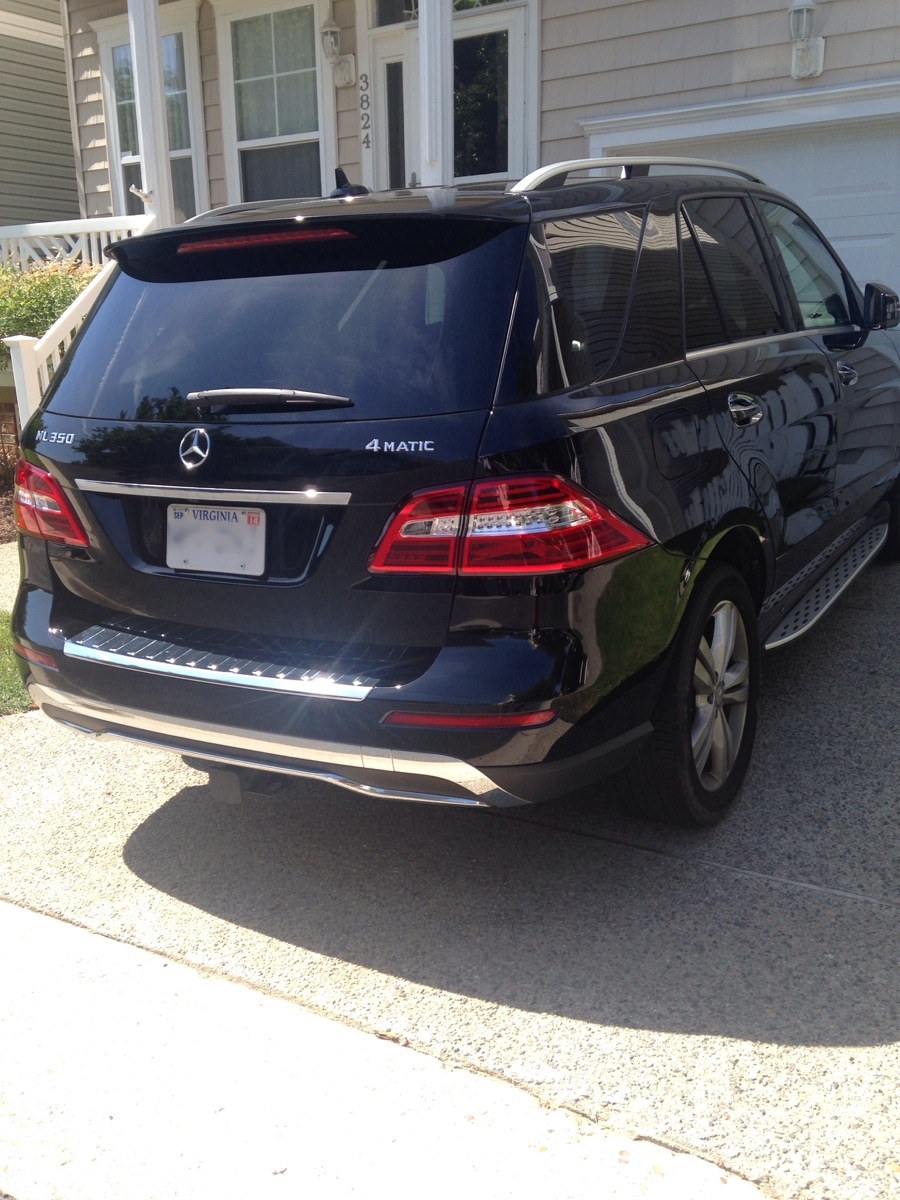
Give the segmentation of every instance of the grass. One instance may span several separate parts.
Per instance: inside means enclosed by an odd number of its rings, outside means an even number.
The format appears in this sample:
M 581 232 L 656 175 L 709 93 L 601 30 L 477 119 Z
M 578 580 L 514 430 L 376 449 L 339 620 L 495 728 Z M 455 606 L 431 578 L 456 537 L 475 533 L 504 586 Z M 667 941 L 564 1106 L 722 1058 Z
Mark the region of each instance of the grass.
M 10 614 L 0 613 L 0 717 L 28 711 L 34 707 L 22 684 L 12 647 L 12 637 L 10 629 Z

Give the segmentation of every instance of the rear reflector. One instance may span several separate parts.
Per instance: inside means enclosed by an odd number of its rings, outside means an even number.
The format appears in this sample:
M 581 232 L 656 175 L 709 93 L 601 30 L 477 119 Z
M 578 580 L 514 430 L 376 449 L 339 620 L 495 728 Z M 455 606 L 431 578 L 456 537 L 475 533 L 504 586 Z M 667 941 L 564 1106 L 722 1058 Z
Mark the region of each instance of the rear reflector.
M 541 574 L 582 569 L 650 545 L 649 539 L 578 486 L 559 477 L 542 475 L 483 480 L 413 493 L 397 509 L 370 558 L 369 570 L 374 573 L 430 573 L 475 575 Z
M 13 650 L 15 654 L 30 662 L 56 670 L 58 669 L 58 665 L 54 657 L 49 654 L 26 647 L 18 642 L 13 642 Z
M 313 225 L 276 231 L 236 234 L 211 238 L 196 238 L 181 242 L 176 250 L 178 254 L 214 252 L 238 249 L 256 248 L 305 242 L 320 242 L 354 238 L 353 234 L 342 228 L 334 227 L 318 227 Z
M 49 472 L 24 460 L 20 460 L 17 469 L 15 490 L 13 500 L 14 517 L 17 528 L 24 534 L 45 540 L 75 546 L 87 547 L 90 543 L 79 519 L 63 491 Z
M 392 711 L 383 719 L 383 724 L 395 726 L 457 729 L 472 730 L 499 730 L 521 728 L 533 728 L 549 725 L 557 716 L 556 711 L 542 710 L 544 711 L 495 714 L 465 714 Z

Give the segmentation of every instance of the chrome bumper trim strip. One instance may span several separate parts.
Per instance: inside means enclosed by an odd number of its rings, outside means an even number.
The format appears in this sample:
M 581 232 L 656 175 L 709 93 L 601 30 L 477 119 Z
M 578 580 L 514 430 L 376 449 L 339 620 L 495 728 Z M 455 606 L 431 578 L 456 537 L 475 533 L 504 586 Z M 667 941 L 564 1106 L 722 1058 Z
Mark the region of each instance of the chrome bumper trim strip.
M 177 720 L 150 713 L 110 706 L 98 701 L 73 696 L 33 680 L 29 684 L 30 695 L 41 708 L 50 707 L 52 718 L 91 736 L 119 738 L 228 765 L 270 770 L 285 774 L 323 779 L 360 794 L 447 804 L 505 807 L 524 803 L 498 787 L 474 766 L 448 756 L 399 751 L 381 747 L 353 746 L 271 734 L 250 733 L 198 720 Z M 341 770 L 393 772 L 398 786 L 390 788 L 341 775 Z M 433 778 L 437 784 L 434 793 L 403 787 L 404 777 Z M 454 794 L 440 788 L 440 782 L 457 787 L 462 794 Z M 79 718 L 100 724 L 100 730 L 79 723 Z
M 300 491 L 266 490 L 232 490 L 212 488 L 134 484 L 76 478 L 74 482 L 81 491 L 86 492 L 143 498 L 159 498 L 174 501 L 250 504 L 320 505 L 345 506 L 350 503 L 351 493 L 321 491 L 312 487 Z
M 364 700 L 373 689 L 369 686 L 339 683 L 331 678 L 293 679 L 243 673 L 236 669 L 217 670 L 212 666 L 205 667 L 180 664 L 82 645 L 75 641 L 66 640 L 63 651 L 67 657 L 140 671 L 211 683 L 324 698 L 357 701 Z

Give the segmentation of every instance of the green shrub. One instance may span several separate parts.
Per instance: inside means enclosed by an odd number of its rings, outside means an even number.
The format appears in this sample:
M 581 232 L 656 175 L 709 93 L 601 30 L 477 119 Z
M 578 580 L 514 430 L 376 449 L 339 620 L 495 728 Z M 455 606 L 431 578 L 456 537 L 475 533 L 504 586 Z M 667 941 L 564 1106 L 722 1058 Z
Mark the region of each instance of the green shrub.
M 68 260 L 62 260 L 34 265 L 24 270 L 7 266 L 0 267 L 0 338 L 17 335 L 41 336 L 59 318 L 98 271 L 99 267 Z M 0 343 L 0 370 L 9 369 L 10 360 L 8 348 Z

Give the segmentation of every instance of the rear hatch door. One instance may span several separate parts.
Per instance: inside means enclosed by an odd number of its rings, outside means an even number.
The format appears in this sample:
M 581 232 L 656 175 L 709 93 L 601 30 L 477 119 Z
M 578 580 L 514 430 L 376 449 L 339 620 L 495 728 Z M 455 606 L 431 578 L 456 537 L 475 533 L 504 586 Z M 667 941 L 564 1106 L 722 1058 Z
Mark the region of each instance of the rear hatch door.
M 98 609 L 246 634 L 337 643 L 440 646 L 447 632 L 454 577 L 372 576 L 367 560 L 396 505 L 412 490 L 470 478 L 500 369 L 527 229 L 525 221 L 448 214 L 347 216 L 337 215 L 198 229 L 188 226 L 121 244 L 115 252 L 120 268 L 54 383 L 31 443 L 68 490 L 93 542 L 87 555 L 56 553 L 53 560 L 63 588 L 58 603 L 86 602 Z

